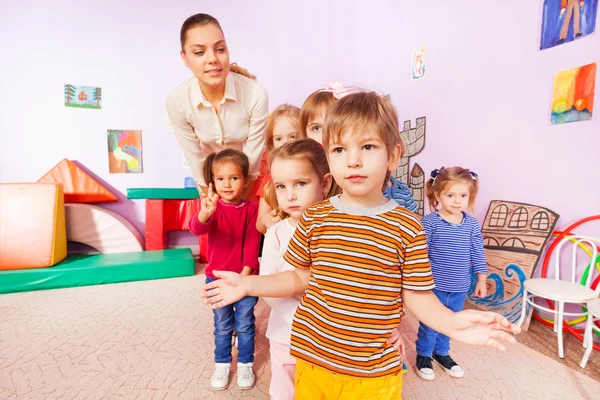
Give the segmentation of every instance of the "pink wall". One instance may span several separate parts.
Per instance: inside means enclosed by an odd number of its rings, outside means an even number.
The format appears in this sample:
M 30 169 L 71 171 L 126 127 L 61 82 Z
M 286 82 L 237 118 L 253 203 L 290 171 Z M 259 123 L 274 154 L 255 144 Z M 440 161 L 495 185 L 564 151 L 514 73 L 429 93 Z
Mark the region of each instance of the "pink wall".
M 424 151 L 413 159 L 427 172 L 442 166 L 461 165 L 479 173 L 481 189 L 476 204 L 476 216 L 482 222 L 490 201 L 497 199 L 529 203 L 547 207 L 562 215 L 556 228 L 564 228 L 580 218 L 600 213 L 600 113 L 590 121 L 550 126 L 550 108 L 553 74 L 558 71 L 600 61 L 600 36 L 598 32 L 566 45 L 540 51 L 539 42 L 543 1 L 414 1 L 400 1 L 356 2 L 356 81 L 374 85 L 391 94 L 402 122 L 425 115 L 427 119 L 426 144 Z M 411 49 L 426 45 L 428 60 L 426 78 L 416 81 L 410 81 Z M 600 237 L 600 222 L 582 227 L 579 232 Z
M 114 0 L 101 1 L 23 1 L 0 13 L 0 47 L 5 55 L 0 66 L 2 78 L 0 132 L 0 182 L 35 180 L 64 157 L 79 161 L 122 194 L 129 187 L 182 187 L 184 177 L 190 174 L 181 167 L 181 154 L 173 136 L 166 133 L 163 122 L 165 96 L 174 87 L 191 75 L 179 59 L 178 31 L 185 17 L 197 12 L 208 12 L 220 19 L 231 49 L 232 59 L 254 72 L 269 92 L 271 109 L 284 101 L 299 105 L 309 93 L 331 80 L 372 85 L 391 93 L 402 121 L 427 115 L 427 143 L 425 151 L 414 159 L 427 171 L 442 165 L 463 165 L 480 173 L 482 187 L 475 213 L 481 220 L 491 199 L 504 199 L 543 205 L 561 214 L 560 227 L 588 215 L 600 213 L 598 150 L 600 146 L 600 120 L 552 126 L 548 123 L 552 77 L 555 71 L 600 61 L 600 36 L 596 33 L 575 42 L 540 52 L 539 43 L 542 1 L 507 0 L 502 2 L 462 1 L 306 1 L 296 4 L 268 1 L 148 1 L 134 5 Z M 108 174 L 106 134 L 107 129 L 139 129 L 143 130 L 144 174 Z M 88 110 L 64 108 L 62 96 L 64 83 L 99 86 L 103 89 L 103 110 Z M 425 80 L 410 81 L 410 48 L 427 45 L 428 71 Z M 127 216 L 142 231 L 144 215 L 143 201 L 125 201 L 112 207 Z M 586 228 L 586 232 L 600 237 L 600 223 Z M 191 238 L 179 238 L 178 243 L 193 243 Z
M 29 0 L 5 8 L 0 13 L 0 47 L 4 55 L 0 64 L 2 87 L 0 99 L 0 182 L 34 181 L 64 157 L 78 161 L 123 195 L 128 187 L 183 187 L 188 171 L 182 168 L 182 156 L 174 137 L 166 133 L 163 121 L 165 99 L 169 91 L 192 75 L 179 58 L 179 30 L 186 17 L 199 12 L 211 13 L 220 21 L 229 44 L 232 59 L 256 74 L 269 93 L 271 110 L 285 101 L 299 106 L 308 94 L 335 79 L 348 82 L 353 80 L 354 44 L 354 8 L 351 2 L 309 0 L 296 7 L 269 1 L 182 1 L 172 2 L 153 0 L 144 2 L 100 1 L 55 1 Z M 106 129 L 142 129 L 144 174 L 108 174 Z M 100 110 L 68 108 L 63 105 L 63 87 L 65 83 L 102 87 L 104 107 Z M 107 206 L 127 216 L 143 233 L 144 201 L 128 201 L 121 195 L 121 203 Z M 180 244 L 196 242 L 187 233 L 177 233 L 174 241 Z

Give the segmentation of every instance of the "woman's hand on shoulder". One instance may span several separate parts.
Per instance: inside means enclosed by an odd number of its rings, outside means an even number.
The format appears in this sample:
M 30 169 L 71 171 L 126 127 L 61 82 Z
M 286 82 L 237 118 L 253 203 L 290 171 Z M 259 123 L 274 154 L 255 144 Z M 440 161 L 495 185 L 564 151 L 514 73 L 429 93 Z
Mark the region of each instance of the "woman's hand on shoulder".
M 280 216 L 278 214 L 277 210 L 272 210 L 269 212 L 262 216 L 261 220 L 262 222 L 265 226 L 267 230 L 281 220 Z

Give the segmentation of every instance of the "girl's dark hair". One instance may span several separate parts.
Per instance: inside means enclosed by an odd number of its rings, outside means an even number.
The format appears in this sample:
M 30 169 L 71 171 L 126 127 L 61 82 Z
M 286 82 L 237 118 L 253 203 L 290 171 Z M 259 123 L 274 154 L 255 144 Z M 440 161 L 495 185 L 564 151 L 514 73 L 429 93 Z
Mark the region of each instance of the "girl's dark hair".
M 203 166 L 203 176 L 206 184 L 212 183 L 215 184 L 214 179 L 213 166 L 221 164 L 230 163 L 239 166 L 241 170 L 245 180 L 247 180 L 249 175 L 249 159 L 245 154 L 237 150 L 231 149 L 226 149 L 216 153 L 211 153 L 206 159 Z

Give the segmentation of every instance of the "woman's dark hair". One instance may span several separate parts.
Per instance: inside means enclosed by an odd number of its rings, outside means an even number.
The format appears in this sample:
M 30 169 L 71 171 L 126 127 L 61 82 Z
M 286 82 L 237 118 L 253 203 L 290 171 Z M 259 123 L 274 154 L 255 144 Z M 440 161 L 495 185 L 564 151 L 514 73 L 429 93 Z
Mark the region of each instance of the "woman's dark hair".
M 180 35 L 181 49 L 185 54 L 185 50 L 184 48 L 188 30 L 194 27 L 198 26 L 202 26 L 212 24 L 216 25 L 222 31 L 222 29 L 217 19 L 210 15 L 206 14 L 198 13 L 187 18 L 184 22 L 181 28 Z

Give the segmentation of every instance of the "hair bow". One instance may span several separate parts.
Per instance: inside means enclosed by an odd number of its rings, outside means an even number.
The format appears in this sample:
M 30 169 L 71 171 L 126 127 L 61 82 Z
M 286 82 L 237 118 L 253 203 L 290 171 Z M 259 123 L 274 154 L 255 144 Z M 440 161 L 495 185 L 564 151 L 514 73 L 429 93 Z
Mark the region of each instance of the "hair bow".
M 338 100 L 350 94 L 362 92 L 366 90 L 358 86 L 353 86 L 345 87 L 341 82 L 335 81 L 337 82 L 328 83 L 324 89 L 321 89 L 321 92 L 329 92 L 333 94 L 334 98 Z
M 435 179 L 439 174 L 442 169 L 444 169 L 443 165 L 440 169 L 435 169 L 431 171 L 430 176 L 433 181 L 434 184 L 435 180 Z
M 470 171 L 469 169 L 469 173 L 474 181 L 475 180 L 478 178 L 478 174 L 473 171 Z

